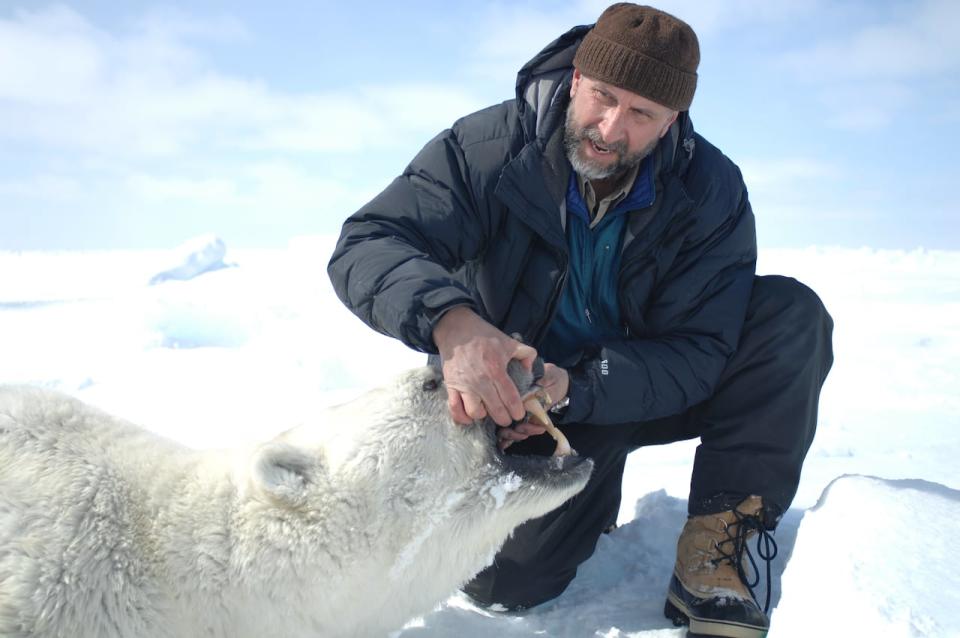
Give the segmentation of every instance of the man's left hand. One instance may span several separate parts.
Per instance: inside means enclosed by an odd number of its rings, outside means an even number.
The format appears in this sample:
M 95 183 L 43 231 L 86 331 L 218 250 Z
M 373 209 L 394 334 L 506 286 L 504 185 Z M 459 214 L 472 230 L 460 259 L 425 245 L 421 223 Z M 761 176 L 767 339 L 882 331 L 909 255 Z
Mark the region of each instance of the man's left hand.
M 553 405 L 560 402 L 567 396 L 569 389 L 569 375 L 566 369 L 562 368 L 548 362 L 544 366 L 544 374 L 539 383 L 545 390 L 550 397 Z M 547 410 L 551 407 L 547 405 Z

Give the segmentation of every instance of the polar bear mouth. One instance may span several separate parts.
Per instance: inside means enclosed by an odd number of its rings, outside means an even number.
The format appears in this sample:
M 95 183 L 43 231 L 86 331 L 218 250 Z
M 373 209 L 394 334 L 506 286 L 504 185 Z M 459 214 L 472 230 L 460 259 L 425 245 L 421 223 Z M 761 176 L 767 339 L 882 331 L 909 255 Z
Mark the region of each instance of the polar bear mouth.
M 489 431 L 492 442 L 491 446 L 495 463 L 503 474 L 515 474 L 522 480 L 550 488 L 562 488 L 587 479 L 593 468 L 593 460 L 580 455 L 549 456 L 534 454 L 525 455 L 503 453 L 496 445 L 495 425 L 490 423 Z
M 504 476 L 516 476 L 521 484 L 547 491 L 558 491 L 583 488 L 590 476 L 594 465 L 592 459 L 581 456 L 571 456 L 502 455 L 502 471 Z
M 560 456 L 513 455 L 498 453 L 505 470 L 514 472 L 521 476 L 542 477 L 572 473 L 579 473 L 585 469 L 589 472 L 593 464 L 592 460 L 586 457 L 572 455 Z

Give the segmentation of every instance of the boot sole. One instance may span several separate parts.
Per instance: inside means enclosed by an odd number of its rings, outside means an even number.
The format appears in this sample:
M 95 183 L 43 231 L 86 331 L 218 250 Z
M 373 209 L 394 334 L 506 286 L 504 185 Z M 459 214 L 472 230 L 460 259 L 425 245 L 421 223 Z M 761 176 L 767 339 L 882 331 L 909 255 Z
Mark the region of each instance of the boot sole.
M 673 622 L 675 626 L 689 625 L 687 638 L 712 638 L 716 637 L 731 638 L 765 638 L 769 630 L 748 625 L 693 617 L 687 608 L 672 592 L 668 592 L 668 596 L 664 608 L 664 615 Z

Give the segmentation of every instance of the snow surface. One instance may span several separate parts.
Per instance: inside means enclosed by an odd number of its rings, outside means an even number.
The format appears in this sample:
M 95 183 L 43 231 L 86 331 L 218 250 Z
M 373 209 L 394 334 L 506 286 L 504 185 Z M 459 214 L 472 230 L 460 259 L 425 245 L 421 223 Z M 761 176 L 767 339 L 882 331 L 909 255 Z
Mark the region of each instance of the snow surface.
M 811 636 L 822 630 L 823 616 L 831 618 L 831 635 L 868 636 L 945 636 L 960 633 L 955 616 L 960 607 L 957 572 L 957 526 L 960 519 L 960 491 L 919 479 L 887 480 L 861 476 L 843 476 L 827 487 L 819 504 L 804 515 L 788 569 L 784 574 L 782 599 L 773 620 L 774 636 Z M 841 543 L 834 540 L 839 531 L 860 528 L 860 534 L 849 534 Z M 817 585 L 816 613 L 811 613 L 812 597 L 806 594 L 813 584 Z
M 814 248 L 761 252 L 759 271 L 794 275 L 819 292 L 835 320 L 835 365 L 822 395 L 820 427 L 806 463 L 798 497 L 778 528 L 771 636 L 960 636 L 960 578 L 955 577 L 960 533 L 960 478 L 955 457 L 960 453 L 960 252 Z M 324 273 L 333 237 L 304 237 L 291 241 L 285 250 L 230 252 L 230 269 L 214 237 L 207 236 L 173 251 L 68 253 L 0 252 L 0 383 L 30 383 L 59 389 L 196 448 L 260 440 L 305 420 L 322 407 L 354 396 L 405 368 L 423 364 L 424 357 L 366 328 L 339 304 Z M 596 553 L 562 597 L 522 614 L 503 614 L 477 609 L 456 593 L 435 611 L 393 634 L 399 638 L 514 636 L 683 636 L 661 614 L 677 535 L 684 521 L 694 441 L 636 451 L 628 460 L 618 529 L 600 539 Z M 161 285 L 147 285 L 159 272 L 186 271 L 193 255 L 201 267 L 184 279 L 166 278 Z

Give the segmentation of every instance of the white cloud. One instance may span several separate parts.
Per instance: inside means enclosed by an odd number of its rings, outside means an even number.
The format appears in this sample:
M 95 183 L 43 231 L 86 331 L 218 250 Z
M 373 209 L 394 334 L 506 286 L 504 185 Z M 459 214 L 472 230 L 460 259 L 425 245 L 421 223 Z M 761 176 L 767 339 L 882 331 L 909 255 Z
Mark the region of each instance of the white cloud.
M 892 11 L 886 24 L 866 25 L 851 33 L 791 52 L 782 58 L 782 64 L 802 77 L 817 81 L 855 79 L 873 80 L 910 79 L 960 70 L 960 39 L 956 35 L 956 28 L 960 21 L 960 5 L 952 0 L 927 0 L 912 4 L 900 11 Z
M 714 0 L 662 0 L 656 3 L 656 7 L 674 15 L 690 24 L 701 40 L 715 36 L 722 36 L 726 31 L 750 29 L 760 25 L 769 25 L 786 22 L 799 16 L 812 14 L 826 3 L 822 0 L 778 0 L 774 2 L 767 0 L 725 0 L 721 3 Z M 594 0 L 586 3 L 595 10 L 598 16 L 610 3 L 603 0 Z
M 125 177 L 122 183 L 130 196 L 148 207 L 177 207 L 215 212 L 256 213 L 267 219 L 274 213 L 297 217 L 313 212 L 316 217 L 328 211 L 337 211 L 337 218 L 341 218 L 357 208 L 376 193 L 360 182 L 350 184 L 316 175 L 289 162 L 276 160 L 248 163 L 235 168 L 226 176 L 193 177 L 177 173 L 132 173 Z
M 438 85 L 426 86 L 347 87 L 312 93 L 283 92 L 251 78 L 220 73 L 188 39 L 233 39 L 245 37 L 242 27 L 228 19 L 206 23 L 172 12 L 150 14 L 137 21 L 134 30 L 119 34 L 104 32 L 71 8 L 57 7 L 31 12 L 18 12 L 12 19 L 0 20 L 0 137 L 27 144 L 121 156 L 150 156 L 214 150 L 256 149 L 261 151 L 354 152 L 399 146 L 438 130 L 438 121 L 448 122 L 480 105 L 463 91 Z
M 476 42 L 473 48 L 473 62 L 469 71 L 480 77 L 510 86 L 519 69 L 545 46 L 574 26 L 593 22 L 602 10 L 597 11 L 583 3 L 574 3 L 563 8 L 549 11 L 520 4 L 495 2 L 485 5 L 478 26 L 472 31 L 476 36 Z
M 262 94 L 249 97 L 245 116 L 261 124 L 237 145 L 262 150 L 354 152 L 375 148 L 408 146 L 412 136 L 423 142 L 424 135 L 435 133 L 461 116 L 483 106 L 464 92 L 439 86 L 423 85 L 359 87 L 320 94 L 296 97 Z
M 134 30 L 144 35 L 144 39 L 159 41 L 179 41 L 184 39 L 197 38 L 205 41 L 226 42 L 247 42 L 253 36 L 246 26 L 233 16 L 225 15 L 199 20 L 193 15 L 173 6 L 160 6 L 148 9 L 146 13 L 134 19 Z
M 328 210 L 343 210 L 336 217 L 341 219 L 371 197 L 373 193 L 347 184 L 342 181 L 315 175 L 287 162 L 274 161 L 254 163 L 242 169 L 239 174 L 250 185 L 243 202 L 251 209 L 268 215 L 272 211 L 324 212 Z
M 0 181 L 0 194 L 10 197 L 39 199 L 47 201 L 64 202 L 73 201 L 83 193 L 85 186 L 83 182 L 75 177 L 61 174 L 34 174 L 25 179 Z
M 828 125 L 846 130 L 859 131 L 869 131 L 883 128 L 891 124 L 897 115 L 917 106 L 923 98 L 918 91 L 911 88 L 907 83 L 891 81 L 852 81 L 833 85 L 821 92 L 819 99 L 828 107 L 830 114 L 825 120 Z
M 770 192 L 780 192 L 801 189 L 812 180 L 837 179 L 842 176 L 842 169 L 838 167 L 816 159 L 800 157 L 787 157 L 783 158 L 759 160 L 748 160 L 738 162 L 744 177 L 745 182 L 752 193 L 761 191 Z
M 205 178 L 197 179 L 185 177 L 162 177 L 151 174 L 133 174 L 126 179 L 126 186 L 137 199 L 144 200 L 169 201 L 183 200 L 206 205 L 226 205 L 238 203 L 240 199 L 237 182 L 226 178 Z
M 104 67 L 103 51 L 96 31 L 76 13 L 64 7 L 55 7 L 37 14 L 20 12 L 13 21 L 0 20 L 0 100 L 22 101 L 38 107 L 49 105 L 68 105 L 91 98 L 89 90 L 98 83 Z
M 936 96 L 944 93 L 943 85 L 951 85 L 956 91 L 956 79 L 960 73 L 960 38 L 956 38 L 956 27 L 960 22 L 960 5 L 952 0 L 925 0 L 904 6 L 896 6 L 885 12 L 885 22 L 861 25 L 849 32 L 792 51 L 779 57 L 774 64 L 809 85 L 828 110 L 824 122 L 835 128 L 857 131 L 877 130 L 888 126 L 906 113 L 913 113 L 911 120 L 917 122 L 922 118 L 937 120 L 936 114 L 919 115 L 923 108 L 934 108 L 933 102 L 941 102 Z

